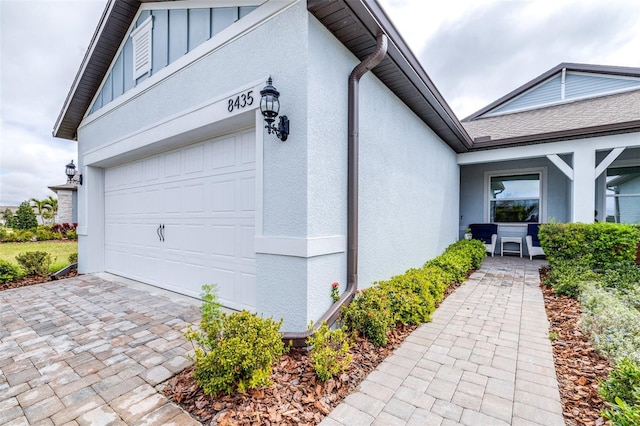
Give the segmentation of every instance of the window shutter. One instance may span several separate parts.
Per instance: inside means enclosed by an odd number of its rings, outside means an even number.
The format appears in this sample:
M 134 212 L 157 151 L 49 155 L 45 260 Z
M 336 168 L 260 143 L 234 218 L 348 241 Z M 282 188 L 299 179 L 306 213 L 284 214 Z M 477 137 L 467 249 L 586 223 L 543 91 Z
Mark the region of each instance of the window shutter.
M 149 16 L 146 20 L 135 29 L 131 34 L 133 49 L 133 77 L 136 79 L 151 71 L 152 61 L 152 40 L 153 16 Z

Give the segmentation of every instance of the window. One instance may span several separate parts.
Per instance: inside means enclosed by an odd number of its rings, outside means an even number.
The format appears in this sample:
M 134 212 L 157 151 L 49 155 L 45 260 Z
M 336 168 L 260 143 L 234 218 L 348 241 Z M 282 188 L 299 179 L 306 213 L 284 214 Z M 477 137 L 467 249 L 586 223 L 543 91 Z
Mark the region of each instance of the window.
M 625 167 L 608 169 L 606 179 L 606 221 L 617 223 L 640 223 L 640 166 L 634 167 Z
M 541 172 L 534 173 L 505 175 L 489 175 L 489 222 L 495 222 L 519 223 L 528 222 L 540 222 L 541 200 Z

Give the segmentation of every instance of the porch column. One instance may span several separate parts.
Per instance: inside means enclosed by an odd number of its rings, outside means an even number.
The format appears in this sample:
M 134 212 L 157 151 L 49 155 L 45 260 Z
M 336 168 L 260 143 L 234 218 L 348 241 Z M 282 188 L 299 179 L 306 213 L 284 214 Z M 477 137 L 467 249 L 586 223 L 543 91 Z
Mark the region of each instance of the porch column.
M 595 201 L 595 169 L 596 155 L 595 150 L 589 149 L 582 149 L 573 153 L 573 168 L 574 176 L 572 190 L 572 222 L 593 223 L 594 219 Z

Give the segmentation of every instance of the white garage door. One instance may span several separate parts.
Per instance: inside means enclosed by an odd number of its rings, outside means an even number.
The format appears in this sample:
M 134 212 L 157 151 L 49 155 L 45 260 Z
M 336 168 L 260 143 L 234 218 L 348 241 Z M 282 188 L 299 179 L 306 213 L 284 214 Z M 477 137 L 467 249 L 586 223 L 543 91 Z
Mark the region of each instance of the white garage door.
M 255 201 L 255 137 L 253 130 L 198 143 L 105 170 L 105 269 L 110 272 L 184 294 L 199 297 L 202 284 L 215 283 L 218 288 L 218 296 L 224 305 L 234 309 L 253 309 L 255 305 L 255 251 L 254 247 Z

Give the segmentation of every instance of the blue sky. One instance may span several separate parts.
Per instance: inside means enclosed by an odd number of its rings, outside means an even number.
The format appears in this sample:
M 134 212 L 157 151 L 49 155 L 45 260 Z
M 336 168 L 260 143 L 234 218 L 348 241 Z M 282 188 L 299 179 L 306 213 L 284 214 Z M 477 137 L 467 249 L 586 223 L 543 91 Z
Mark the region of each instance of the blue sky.
M 422 0 L 378 0 L 403 36 L 453 110 L 461 119 L 561 62 L 575 62 L 640 67 L 640 2 L 635 0 L 453 0 L 443 2 L 429 2 Z M 65 182 L 64 165 L 76 158 L 76 142 L 52 138 L 51 132 L 93 34 L 107 0 L 0 0 L 0 206 L 17 204 L 32 197 L 43 198 L 53 194 L 47 187 Z

